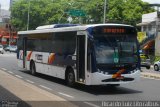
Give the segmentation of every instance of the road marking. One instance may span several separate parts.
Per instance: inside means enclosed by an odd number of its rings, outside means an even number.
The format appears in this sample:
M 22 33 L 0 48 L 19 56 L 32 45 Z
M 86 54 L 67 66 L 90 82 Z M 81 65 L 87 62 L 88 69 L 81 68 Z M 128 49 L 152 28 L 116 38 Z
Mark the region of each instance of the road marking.
M 14 75 L 19 78 L 24 78 L 18 75 Z
M 89 102 L 84 102 L 84 103 L 89 105 L 93 107 L 101 107 L 99 106 Z
M 60 92 L 58 92 L 59 94 L 70 98 L 75 98 L 73 96 Z
M 0 69 L 5 70 L 6 70 L 8 69 L 2 68 Z
M 14 73 L 10 71 L 6 71 L 9 72 L 7 73 L 14 74 Z
M 41 87 L 51 91 L 52 89 L 43 85 L 38 85 Z
M 33 84 L 34 82 L 30 80 L 25 80 L 28 82 Z

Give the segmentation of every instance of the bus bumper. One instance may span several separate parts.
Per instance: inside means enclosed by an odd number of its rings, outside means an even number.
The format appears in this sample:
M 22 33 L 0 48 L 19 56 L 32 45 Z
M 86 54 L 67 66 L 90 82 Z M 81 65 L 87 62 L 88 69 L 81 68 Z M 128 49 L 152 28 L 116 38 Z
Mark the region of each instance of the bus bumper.
M 85 84 L 88 85 L 101 85 L 116 84 L 123 84 L 139 81 L 140 79 L 140 70 L 136 70 L 134 73 L 128 74 L 122 74 L 121 76 L 125 77 L 123 78 L 125 79 L 116 79 L 112 78 L 112 75 L 110 75 L 98 72 L 92 73 L 90 76 L 90 81 L 87 81 L 89 82 Z

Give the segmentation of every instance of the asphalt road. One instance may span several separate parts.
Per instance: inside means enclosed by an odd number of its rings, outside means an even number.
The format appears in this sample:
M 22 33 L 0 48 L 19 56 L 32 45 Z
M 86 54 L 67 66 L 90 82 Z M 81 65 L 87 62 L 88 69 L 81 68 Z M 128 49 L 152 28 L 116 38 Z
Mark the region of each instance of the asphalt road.
M 10 74 L 24 81 L 34 85 L 42 89 L 61 97 L 76 104 L 80 106 L 93 107 L 101 107 L 102 105 L 102 101 L 160 101 L 160 80 L 149 79 L 147 78 L 143 78 L 138 82 L 130 84 L 122 85 L 118 87 L 114 88 L 106 86 L 99 86 L 89 87 L 81 85 L 77 85 L 75 88 L 71 88 L 65 85 L 63 80 L 57 79 L 52 77 L 39 74 L 35 76 L 30 75 L 28 71 L 22 71 L 17 65 L 16 55 L 13 53 L 6 53 L 2 55 L 0 53 L 0 68 L 1 70 Z M 143 72 L 147 69 L 143 68 Z M 149 70 L 153 70 L 152 68 Z

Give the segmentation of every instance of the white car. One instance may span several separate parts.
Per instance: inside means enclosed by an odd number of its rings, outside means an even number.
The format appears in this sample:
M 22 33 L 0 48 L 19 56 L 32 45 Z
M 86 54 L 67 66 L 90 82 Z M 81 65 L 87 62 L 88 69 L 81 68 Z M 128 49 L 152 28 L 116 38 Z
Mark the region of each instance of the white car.
M 156 61 L 154 64 L 154 69 L 155 71 L 159 71 L 160 69 L 160 61 Z
M 5 49 L 5 51 L 16 52 L 17 50 L 17 46 L 10 45 L 11 46 L 7 46 Z
M 0 45 L 0 53 L 3 54 L 4 52 L 3 45 Z
M 17 46 L 10 46 L 9 49 L 10 52 L 16 52 L 17 50 Z

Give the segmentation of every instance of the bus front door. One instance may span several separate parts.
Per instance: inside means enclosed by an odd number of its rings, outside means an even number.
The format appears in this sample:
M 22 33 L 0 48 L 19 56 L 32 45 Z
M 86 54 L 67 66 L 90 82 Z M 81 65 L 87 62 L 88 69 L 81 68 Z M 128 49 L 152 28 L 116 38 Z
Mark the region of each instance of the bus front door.
M 78 35 L 77 38 L 77 51 L 76 49 L 77 53 L 77 81 L 84 83 L 85 79 L 85 35 Z
M 27 68 L 26 64 L 26 60 L 27 50 L 27 37 L 24 37 L 23 40 L 23 68 Z

